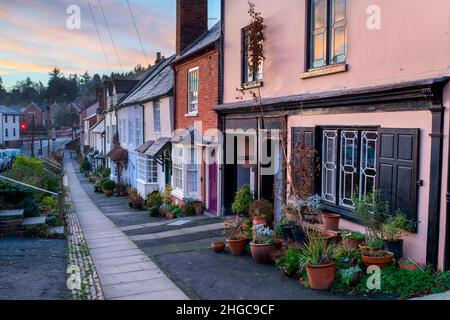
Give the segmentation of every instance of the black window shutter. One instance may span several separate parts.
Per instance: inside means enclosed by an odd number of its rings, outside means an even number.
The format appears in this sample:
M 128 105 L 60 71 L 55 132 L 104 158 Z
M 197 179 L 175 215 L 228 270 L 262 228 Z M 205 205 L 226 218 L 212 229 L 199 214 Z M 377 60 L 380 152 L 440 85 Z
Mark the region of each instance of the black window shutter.
M 291 157 L 292 161 L 291 161 L 293 166 L 297 166 L 300 162 L 300 157 L 295 151 L 299 143 L 304 142 L 308 146 L 315 148 L 316 135 L 315 134 L 316 128 L 307 128 L 300 127 L 291 129 L 292 133 L 292 140 L 291 138 L 292 143 L 291 147 L 292 153 Z M 293 173 L 292 178 L 294 184 L 298 182 L 300 178 Z M 315 166 L 314 162 L 310 165 Z M 314 193 L 314 186 L 312 191 Z
M 417 222 L 418 218 L 417 205 L 418 173 L 419 129 L 391 129 L 379 128 L 378 158 L 378 163 L 377 184 L 382 193 L 385 200 L 389 202 L 391 213 L 399 209 L 411 220 Z

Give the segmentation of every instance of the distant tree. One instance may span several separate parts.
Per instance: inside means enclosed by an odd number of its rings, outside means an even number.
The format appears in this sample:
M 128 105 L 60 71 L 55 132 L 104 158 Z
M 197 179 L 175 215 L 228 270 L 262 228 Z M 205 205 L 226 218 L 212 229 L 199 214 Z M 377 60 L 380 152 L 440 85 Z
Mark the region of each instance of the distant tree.
M 4 88 L 3 85 L 3 81 L 1 77 L 0 78 L 0 104 L 6 104 L 7 96 L 7 92 Z

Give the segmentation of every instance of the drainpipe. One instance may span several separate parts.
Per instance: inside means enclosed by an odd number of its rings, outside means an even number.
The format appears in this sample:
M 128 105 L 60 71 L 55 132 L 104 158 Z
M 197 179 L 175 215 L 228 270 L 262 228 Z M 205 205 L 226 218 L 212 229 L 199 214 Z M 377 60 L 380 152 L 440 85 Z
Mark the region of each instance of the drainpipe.
M 141 103 L 138 105 L 142 107 L 142 142 L 143 144 L 146 143 L 145 132 L 146 123 L 145 122 L 145 105 L 142 103 Z M 139 147 L 138 145 L 137 147 Z

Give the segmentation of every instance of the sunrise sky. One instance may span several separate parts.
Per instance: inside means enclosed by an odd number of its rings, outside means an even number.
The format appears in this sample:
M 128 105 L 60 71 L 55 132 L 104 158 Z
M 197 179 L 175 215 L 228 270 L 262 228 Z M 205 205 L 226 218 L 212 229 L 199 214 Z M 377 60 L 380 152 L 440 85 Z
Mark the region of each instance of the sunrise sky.
M 89 8 L 87 0 L 0 0 L 0 75 L 6 88 L 10 88 L 17 81 L 29 77 L 34 81 L 48 82 L 48 71 L 55 67 L 60 68 L 64 74 L 76 73 L 81 74 L 87 71 L 91 73 L 109 74 L 113 71 L 121 72 L 120 62 L 124 71 L 128 71 L 138 64 L 146 65 L 146 63 L 127 4 L 127 0 L 101 0 L 102 5 L 117 49 L 119 60 L 116 56 L 98 0 L 90 0 L 94 14 L 105 49 L 107 58 L 105 59 Z M 173 54 L 175 49 L 175 0 L 129 0 L 149 63 L 153 63 L 157 50 L 166 56 Z M 66 11 L 70 5 L 78 5 L 81 10 L 81 30 L 68 30 L 65 22 L 69 16 Z M 220 0 L 209 0 L 210 26 L 220 19 Z

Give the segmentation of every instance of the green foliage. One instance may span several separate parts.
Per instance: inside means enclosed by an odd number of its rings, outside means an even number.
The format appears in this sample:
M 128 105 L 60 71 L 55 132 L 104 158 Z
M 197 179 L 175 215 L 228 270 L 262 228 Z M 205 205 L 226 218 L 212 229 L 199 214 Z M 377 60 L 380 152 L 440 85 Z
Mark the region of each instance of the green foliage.
M 109 168 L 103 168 L 100 172 L 102 178 L 109 178 L 111 174 L 111 169 Z
M 107 191 L 114 190 L 116 186 L 116 185 L 114 181 L 106 179 L 106 180 L 102 182 L 102 188 L 105 190 L 109 190 Z
M 33 197 L 30 196 L 25 198 L 17 205 L 18 210 L 19 208 L 24 209 L 24 213 L 25 217 L 36 217 L 40 216 L 40 209 L 36 201 Z
M 410 271 L 403 270 L 394 265 L 393 265 L 386 268 L 381 271 L 381 290 L 377 291 L 381 293 L 396 294 L 400 295 L 402 297 L 407 297 L 438 293 L 450 290 L 450 272 L 442 272 L 433 270 L 431 267 L 427 267 L 424 271 L 420 270 Z M 364 275 L 361 280 L 360 284 L 355 288 L 355 292 L 367 292 L 367 280 L 370 275 Z
M 12 207 L 14 207 L 24 199 L 24 198 L 32 196 L 31 189 L 25 187 L 20 185 L 14 184 L 4 180 L 0 180 L 0 208 L 9 209 Z
M 51 227 L 55 227 L 59 225 L 59 219 L 57 215 L 53 214 L 46 216 L 46 224 Z
M 160 208 L 163 204 L 163 200 L 162 196 L 160 192 L 154 192 L 148 195 L 147 196 L 147 206 L 149 210 L 149 212 L 152 217 L 156 217 L 160 215 Z
M 269 223 L 273 221 L 274 215 L 274 209 L 273 204 L 268 201 L 268 200 L 263 199 L 260 199 L 252 201 L 249 207 L 249 213 L 252 218 L 257 217 L 265 217 Z
M 414 232 L 415 224 L 407 219 L 406 215 L 399 211 L 395 215 L 388 217 L 383 224 L 383 235 L 386 240 L 391 241 L 396 241 L 403 238 L 408 232 Z
M 383 224 L 386 219 L 389 215 L 389 204 L 383 200 L 381 192 L 379 190 L 375 190 L 374 192 L 367 195 L 361 199 L 358 197 L 354 197 L 355 211 L 358 217 L 361 221 L 365 228 L 367 232 L 368 237 L 368 241 L 379 239 L 383 239 L 382 232 L 383 234 Z
M 182 213 L 187 217 L 195 216 L 196 214 L 196 209 L 193 203 L 189 201 L 188 201 L 184 203 L 181 209 Z
M 366 236 L 364 234 L 356 232 L 344 232 L 341 236 L 343 237 L 341 238 L 346 238 L 352 240 L 365 240 L 366 238 Z
M 247 215 L 249 212 L 250 203 L 254 200 L 254 197 L 249 185 L 244 185 L 236 192 L 235 199 L 232 205 L 232 211 L 237 214 L 242 214 Z
M 325 238 L 319 233 L 315 232 L 310 232 L 308 235 L 307 241 L 303 247 L 300 252 L 300 265 L 301 269 L 305 269 L 307 265 L 315 265 L 313 266 L 321 265 L 333 262 L 335 258 L 335 247 L 333 244 L 329 244 Z
M 90 172 L 92 170 L 92 166 L 88 159 L 86 158 L 88 157 L 85 157 L 82 162 L 80 168 L 81 172 Z
M 298 271 L 300 267 L 300 253 L 299 251 L 296 247 L 292 246 L 286 250 L 285 254 L 281 258 L 276 261 L 276 266 L 281 269 L 289 276 L 294 276 Z
M 343 269 L 349 268 L 351 267 L 360 265 L 362 261 L 361 252 L 357 249 L 348 249 L 341 245 L 340 245 L 336 247 L 334 257 L 335 260 L 338 268 Z
M 43 205 L 51 210 L 56 208 L 57 207 L 57 203 L 55 199 L 53 197 L 49 196 L 45 196 L 42 200 L 42 203 Z
M 162 194 L 162 196 L 163 204 L 167 205 L 171 205 L 172 203 L 172 193 L 173 189 L 171 185 L 166 185 Z

